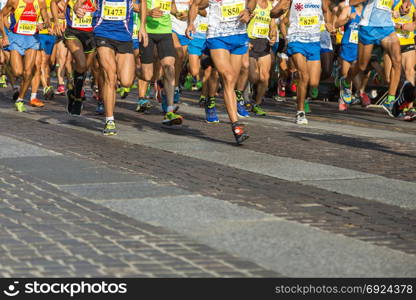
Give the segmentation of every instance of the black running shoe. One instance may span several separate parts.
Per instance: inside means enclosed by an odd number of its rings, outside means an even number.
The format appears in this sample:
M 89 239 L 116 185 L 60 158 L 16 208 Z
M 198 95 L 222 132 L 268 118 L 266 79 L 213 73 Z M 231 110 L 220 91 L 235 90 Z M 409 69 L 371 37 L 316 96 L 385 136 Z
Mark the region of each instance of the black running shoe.
M 75 99 L 73 92 L 73 90 L 72 89 L 68 89 L 67 92 L 67 111 L 70 115 L 72 112 L 72 108 L 74 101 L 74 97 Z
M 242 144 L 243 142 L 249 138 L 249 135 L 245 132 L 244 127 L 244 125 L 242 125 L 237 122 L 232 125 L 232 130 L 235 138 L 238 145 Z
M 75 98 L 72 105 L 71 112 L 72 115 L 80 115 L 83 107 L 83 103 L 82 99 L 79 99 Z
M 408 104 L 414 101 L 416 97 L 416 87 L 412 85 L 409 81 L 405 81 L 401 89 L 400 90 L 399 94 L 392 106 L 391 112 L 394 117 L 398 117 L 402 111 L 406 108 Z

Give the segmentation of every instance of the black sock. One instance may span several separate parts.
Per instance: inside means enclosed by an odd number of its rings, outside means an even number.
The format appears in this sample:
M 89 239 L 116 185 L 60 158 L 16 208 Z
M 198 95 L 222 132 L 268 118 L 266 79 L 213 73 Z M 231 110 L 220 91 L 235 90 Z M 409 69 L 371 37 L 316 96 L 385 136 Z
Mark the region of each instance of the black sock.
M 79 73 L 76 71 L 74 71 L 74 94 L 76 98 L 81 98 L 81 93 L 84 83 L 86 76 L 86 74 L 84 73 Z

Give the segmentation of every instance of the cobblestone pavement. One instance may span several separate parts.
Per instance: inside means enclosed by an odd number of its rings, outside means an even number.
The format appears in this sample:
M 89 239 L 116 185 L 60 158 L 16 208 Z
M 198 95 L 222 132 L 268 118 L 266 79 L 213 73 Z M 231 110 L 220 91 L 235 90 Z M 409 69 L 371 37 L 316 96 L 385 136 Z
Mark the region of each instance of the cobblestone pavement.
M 291 118 L 294 110 L 289 102 L 280 105 L 268 101 L 269 118 L 250 118 L 247 122 L 252 136 L 243 147 L 234 147 L 228 123 L 222 123 L 212 126 L 202 122 L 202 115 L 193 94 L 187 94 L 184 107 L 185 123 L 178 131 L 160 127 L 161 116 L 156 108 L 151 114 L 139 115 L 134 112 L 133 96 L 119 102 L 116 116 L 121 131 L 117 139 L 100 136 L 101 122 L 93 113 L 93 103 L 87 103 L 85 117 L 69 121 L 63 112 L 64 97 L 48 102 L 45 109 L 32 109 L 26 114 L 14 113 L 4 94 L 0 104 L 1 141 L 6 147 L 0 153 L 0 221 L 2 241 L 0 267 L 2 276 L 154 276 L 158 277 L 253 276 L 416 276 L 416 206 L 415 171 L 411 167 L 416 154 L 415 125 L 386 118 L 379 110 L 354 109 L 348 114 L 334 113 L 334 103 L 314 103 L 310 127 L 293 126 Z M 267 162 L 279 162 L 270 167 Z

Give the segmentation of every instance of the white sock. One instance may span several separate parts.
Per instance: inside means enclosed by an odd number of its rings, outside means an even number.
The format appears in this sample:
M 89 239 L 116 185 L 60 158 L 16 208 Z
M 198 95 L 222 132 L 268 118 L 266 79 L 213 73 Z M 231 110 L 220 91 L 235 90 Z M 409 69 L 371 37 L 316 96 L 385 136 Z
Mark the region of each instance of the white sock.
M 31 93 L 30 100 L 32 100 L 36 98 L 37 97 L 37 93 Z
M 18 102 L 23 102 L 25 100 L 21 98 L 19 98 L 15 101 Z
M 173 112 L 174 110 L 174 106 L 168 106 L 167 108 L 167 112 Z
M 297 111 L 297 114 L 302 113 L 304 113 L 304 111 Z
M 110 116 L 112 117 L 105 117 L 105 121 L 107 122 L 110 121 L 114 121 L 114 116 Z

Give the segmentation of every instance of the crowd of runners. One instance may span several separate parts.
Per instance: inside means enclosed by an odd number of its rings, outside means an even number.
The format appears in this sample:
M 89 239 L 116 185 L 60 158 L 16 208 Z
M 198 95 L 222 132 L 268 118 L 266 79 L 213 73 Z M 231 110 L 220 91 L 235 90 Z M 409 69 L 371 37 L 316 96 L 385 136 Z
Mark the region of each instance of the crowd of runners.
M 295 122 L 302 125 L 309 124 L 306 116 L 310 111 L 310 100 L 318 98 L 320 83 L 335 86 L 339 91 L 339 111 L 346 111 L 351 104 L 360 103 L 364 108 L 371 104 L 367 84 L 372 77 L 378 78 L 377 86 L 386 88 L 386 95 L 377 100 L 390 116 L 410 121 L 416 118 L 413 103 L 416 97 L 415 78 L 416 50 L 415 46 L 416 8 L 414 0 L 350 0 L 343 1 L 321 0 L 150 0 L 143 1 L 134 0 L 1 0 L 1 16 L 0 87 L 12 86 L 16 111 L 25 112 L 25 94 L 31 89 L 29 105 L 41 108 L 45 105 L 38 95 L 40 84 L 43 89 L 43 97 L 46 101 L 56 95 L 64 95 L 67 99 L 66 109 L 70 115 L 80 115 L 86 98 L 84 86 L 89 73 L 97 113 L 105 116 L 104 135 L 116 135 L 117 131 L 114 115 L 117 93 L 124 99 L 133 88 L 138 88 L 137 112 L 146 112 L 152 108 L 158 100 L 164 113 L 163 124 L 170 126 L 182 124 L 183 118 L 179 113 L 182 90 L 195 88 L 200 91 L 200 104 L 205 110 L 205 118 L 208 123 L 219 122 L 216 107 L 217 95 L 222 94 L 234 137 L 239 145 L 248 138 L 247 130 L 238 120 L 252 115 L 266 116 L 261 104 L 267 95 L 280 102 L 290 95 L 296 97 L 297 108 Z M 56 80 L 51 81 L 51 74 L 56 74 Z

